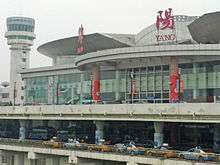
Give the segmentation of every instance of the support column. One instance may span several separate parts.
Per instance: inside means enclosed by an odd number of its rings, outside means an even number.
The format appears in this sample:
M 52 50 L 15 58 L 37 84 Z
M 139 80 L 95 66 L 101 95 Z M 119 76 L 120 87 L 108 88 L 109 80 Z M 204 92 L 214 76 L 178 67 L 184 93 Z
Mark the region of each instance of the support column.
M 95 142 L 96 144 L 100 144 L 101 143 L 101 139 L 103 139 L 104 135 L 104 122 L 102 121 L 96 121 L 94 122 L 96 126 L 95 137 Z
M 193 68 L 194 82 L 196 83 L 193 89 L 193 99 L 197 99 L 197 74 L 196 67 L 196 63 L 193 63 Z
M 181 83 L 177 84 L 179 79 L 179 70 L 177 60 L 175 57 L 171 57 L 170 60 L 170 102 L 173 103 L 178 102 L 180 98 L 179 99 L 180 86 L 179 88 L 180 84 Z
M 29 162 L 30 160 L 30 165 L 36 165 L 37 164 L 35 159 L 30 159 Z
M 119 100 L 120 98 L 120 75 L 118 74 L 120 74 L 118 70 L 116 70 L 115 73 L 115 87 L 116 85 L 115 94 L 115 100 Z
M 170 135 L 170 146 L 172 146 L 172 147 L 177 145 L 177 140 L 178 132 L 177 134 L 178 127 L 176 123 L 172 123 L 170 126 L 170 132 L 171 130 Z
M 163 135 L 164 137 L 163 133 L 164 123 L 162 122 L 154 122 L 154 130 L 155 128 L 154 139 L 155 147 L 157 147 L 162 146 L 163 142 Z
M 8 165 L 9 160 L 8 156 L 9 157 L 7 153 L 1 150 L 0 151 L 0 164 L 3 165 Z
M 19 139 L 20 141 L 24 141 L 26 136 L 26 122 L 27 121 L 23 120 L 18 121 L 20 122 L 19 135 Z
M 213 144 L 213 150 L 216 152 L 220 152 L 220 124 L 215 124 L 214 127 Z
M 84 89 L 83 90 L 84 86 L 84 75 L 85 74 L 81 73 L 80 78 L 81 83 L 80 90 L 80 97 L 79 104 L 82 104 L 83 97 Z
M 24 165 L 24 154 L 22 153 L 18 153 L 20 154 L 15 154 L 14 157 L 14 164 L 17 165 Z
M 101 100 L 100 93 L 100 67 L 96 64 L 95 63 L 92 67 L 92 78 L 91 76 L 92 80 L 92 86 L 91 90 L 92 98 L 96 103 Z

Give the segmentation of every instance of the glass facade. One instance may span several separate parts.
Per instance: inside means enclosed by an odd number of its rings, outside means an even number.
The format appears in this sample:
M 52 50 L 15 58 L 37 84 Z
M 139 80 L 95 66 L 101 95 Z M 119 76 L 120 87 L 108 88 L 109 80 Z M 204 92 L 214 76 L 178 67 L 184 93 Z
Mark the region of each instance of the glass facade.
M 10 24 L 12 25 L 8 25 L 7 29 L 8 27 L 8 31 L 20 31 L 33 32 L 34 31 L 34 27 L 30 25 L 16 24 Z
M 34 19 L 25 17 L 11 17 L 7 18 L 7 27 L 8 31 L 19 31 L 34 32 L 34 29 L 35 23 Z
M 114 70 L 106 71 L 101 71 L 101 89 L 100 93 L 103 102 L 110 103 L 115 101 L 119 101 L 122 103 L 165 103 L 169 103 L 169 75 L 170 71 L 168 65 L 162 65 L 160 66 L 152 66 L 137 68 L 113 71 Z M 26 95 L 26 103 L 29 104 L 35 103 L 44 104 L 80 104 L 80 100 L 91 98 L 91 73 L 87 72 L 81 73 L 66 74 L 47 77 L 41 77 L 27 78 L 25 79 L 26 87 L 25 91 Z M 179 64 L 180 76 L 184 83 L 184 91 L 180 99 L 184 102 L 211 102 L 220 100 L 220 60 L 215 62 L 212 62 L 184 64 Z
M 6 38 L 11 39 L 20 39 L 29 40 L 33 41 L 34 38 L 29 36 L 9 36 Z

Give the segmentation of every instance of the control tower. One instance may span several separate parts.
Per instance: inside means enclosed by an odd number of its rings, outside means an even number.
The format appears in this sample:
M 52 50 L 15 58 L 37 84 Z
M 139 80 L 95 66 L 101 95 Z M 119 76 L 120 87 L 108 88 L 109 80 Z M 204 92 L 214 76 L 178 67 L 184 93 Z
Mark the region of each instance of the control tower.
M 8 18 L 7 19 L 7 33 L 6 31 L 5 36 L 7 39 L 7 44 L 10 45 L 10 51 L 11 49 L 10 56 L 10 101 L 11 101 L 13 105 L 22 105 L 24 101 L 24 89 L 25 87 L 21 77 L 20 71 L 24 69 L 25 69 L 29 68 L 30 52 L 30 48 L 33 44 L 33 41 L 35 38 L 34 30 L 35 26 L 35 20 L 31 18 L 23 17 L 10 17 Z

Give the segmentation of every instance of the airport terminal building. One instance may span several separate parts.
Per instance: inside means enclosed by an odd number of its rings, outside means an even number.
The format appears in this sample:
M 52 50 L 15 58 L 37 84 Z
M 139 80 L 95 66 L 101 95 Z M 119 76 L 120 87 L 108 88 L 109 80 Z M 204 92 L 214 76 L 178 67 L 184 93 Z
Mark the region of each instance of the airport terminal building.
M 97 33 L 85 34 L 82 25 L 79 29 L 79 36 L 55 40 L 44 44 L 38 47 L 38 52 L 53 59 L 53 65 L 49 67 L 44 67 L 21 70 L 23 101 L 23 106 L 15 107 L 4 112 L 0 112 L 0 118 L 9 120 L 16 119 L 20 121 L 20 138 L 26 138 L 24 130 L 28 129 L 27 122 L 32 121 L 32 125 L 36 124 L 36 120 L 48 121 L 52 123 L 63 122 L 56 127 L 68 127 L 70 122 L 80 125 L 78 133 L 94 142 L 103 138 L 116 143 L 125 140 L 136 140 L 143 143 L 143 139 L 152 140 L 159 146 L 165 142 L 174 147 L 187 147 L 195 145 L 201 145 L 206 148 L 212 148 L 218 153 L 220 145 L 219 137 L 220 133 L 220 110 L 219 106 L 220 96 L 220 12 L 210 13 L 200 16 L 172 15 L 172 9 L 159 12 L 155 23 L 143 29 L 136 34 Z
M 100 81 L 98 87 L 99 99 L 107 103 L 117 101 L 125 103 L 140 103 L 144 102 L 149 103 L 168 103 L 171 101 L 170 94 L 171 93 L 170 86 L 171 67 L 174 66 L 178 69 L 178 73 L 182 83 L 180 88 L 181 96 L 179 101 L 188 103 L 193 102 L 212 102 L 220 100 L 220 84 L 220 66 L 218 54 L 219 49 L 218 28 L 218 13 L 207 14 L 200 18 L 191 16 L 186 16 L 182 15 L 174 16 L 174 29 L 167 28 L 163 30 L 158 30 L 155 24 L 152 25 L 140 31 L 137 35 L 97 33 L 85 35 L 83 41 L 84 50 L 81 54 L 77 53 L 78 41 L 78 36 L 69 38 L 61 39 L 44 44 L 38 48 L 39 52 L 53 59 L 53 66 L 26 70 L 22 72 L 22 77 L 25 82 L 25 104 L 35 104 L 78 104 L 85 99 L 92 98 L 92 83 L 96 78 Z
M 40 68 L 28 69 L 22 72 L 22 76 L 25 86 L 25 103 L 28 105 L 50 105 L 103 104 L 103 111 L 108 104 L 171 104 L 175 104 L 202 103 L 217 103 L 220 99 L 220 48 L 218 34 L 218 21 L 220 17 L 219 13 L 214 13 L 206 14 L 201 17 L 180 15 L 167 17 L 162 14 L 158 15 L 157 22 L 142 30 L 137 35 L 125 34 L 119 34 L 97 33 L 85 35 L 80 33 L 83 27 L 79 28 L 79 36 L 69 38 L 61 39 L 44 44 L 38 48 L 39 52 L 53 59 L 53 66 Z M 205 136 L 200 140 L 204 142 L 207 137 Z M 204 128 L 213 128 L 209 125 Z M 173 141 L 168 137 L 170 142 Z

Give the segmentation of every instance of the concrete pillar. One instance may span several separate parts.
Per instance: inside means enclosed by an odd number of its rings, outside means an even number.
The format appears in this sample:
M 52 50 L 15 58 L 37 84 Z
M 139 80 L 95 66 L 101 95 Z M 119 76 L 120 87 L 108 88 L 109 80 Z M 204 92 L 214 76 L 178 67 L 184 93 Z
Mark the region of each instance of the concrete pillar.
M 84 89 L 83 91 L 84 85 L 84 75 L 85 74 L 81 73 L 80 78 L 81 83 L 80 90 L 80 97 L 79 104 L 82 104 L 83 96 Z
M 178 130 L 177 132 L 178 128 L 178 127 L 176 123 L 172 123 L 171 125 L 170 123 L 170 146 L 176 146 L 177 144 Z
M 116 70 L 115 75 L 116 73 L 115 84 L 115 89 L 116 87 L 115 92 L 115 100 L 119 100 L 120 98 L 120 74 L 118 70 Z
M 214 127 L 213 144 L 214 142 L 213 146 L 213 150 L 216 152 L 220 152 L 220 124 L 215 124 Z
M 179 89 L 177 88 L 178 86 L 177 82 L 179 79 L 179 71 L 177 59 L 175 57 L 171 57 L 170 60 L 170 102 L 173 103 L 178 102 L 179 100 Z
M 96 128 L 95 135 L 95 142 L 96 144 L 100 144 L 101 141 L 99 140 L 103 139 L 104 135 L 104 122 L 102 121 L 95 121 Z
M 155 131 L 154 136 L 154 142 L 156 147 L 161 146 L 162 146 L 163 142 L 163 133 L 164 123 L 162 122 L 154 122 L 154 127 Z
M 47 159 L 46 157 L 46 165 L 53 165 L 54 162 L 52 157 L 48 157 Z
M 18 121 L 20 122 L 19 135 L 19 139 L 20 141 L 24 141 L 26 136 L 25 137 L 26 133 L 26 122 L 27 121 L 23 120 Z
M 196 99 L 197 97 L 197 76 L 196 65 L 197 67 L 196 63 L 193 63 L 193 70 L 194 80 L 196 84 L 195 85 L 193 89 L 193 99 Z
M 30 161 L 30 165 L 37 165 L 37 160 L 33 159 L 28 160 Z
M 24 165 L 24 154 L 22 153 L 18 153 L 20 154 L 15 154 L 14 157 L 14 165 Z
M 58 157 L 53 157 L 52 160 L 52 165 L 60 165 L 60 158 Z
M 1 150 L 0 151 L 0 164 L 3 165 L 8 165 L 8 154 Z
M 100 93 L 100 67 L 98 65 L 94 64 L 92 67 L 92 89 L 91 87 L 92 91 L 92 99 L 96 102 L 100 101 L 101 100 Z

